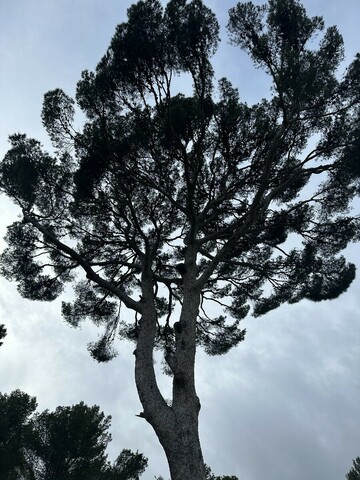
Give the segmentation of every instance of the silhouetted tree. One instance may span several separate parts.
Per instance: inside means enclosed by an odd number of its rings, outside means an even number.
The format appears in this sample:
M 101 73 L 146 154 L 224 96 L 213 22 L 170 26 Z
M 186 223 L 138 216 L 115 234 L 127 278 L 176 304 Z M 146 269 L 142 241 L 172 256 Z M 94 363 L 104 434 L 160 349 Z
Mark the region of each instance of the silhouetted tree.
M 356 457 L 356 458 L 357 459 L 353 460 L 353 464 L 350 470 L 346 475 L 346 479 L 349 480 L 360 480 L 360 457 Z
M 234 476 L 215 476 L 212 472 L 210 467 L 205 464 L 205 480 L 239 480 L 238 477 Z M 155 480 L 163 480 L 165 479 L 161 476 L 157 477 L 155 477 Z
M 296 303 L 303 299 L 318 301 L 336 298 L 348 288 L 355 276 L 355 267 L 339 254 L 349 242 L 359 239 L 359 219 L 348 210 L 353 198 L 359 194 L 360 110 L 360 58 L 358 54 L 339 80 L 337 69 L 344 57 L 343 40 L 335 26 L 325 30 L 322 17 L 309 18 L 299 0 L 270 0 L 265 7 L 243 2 L 231 9 L 228 28 L 232 42 L 250 55 L 256 66 L 266 71 L 272 83 L 272 97 L 252 106 L 241 102 L 237 89 L 224 77 L 216 88 L 210 59 L 217 49 L 219 29 L 215 15 L 199 0 L 171 0 L 164 9 L 159 0 L 142 0 L 128 9 L 128 21 L 118 26 L 109 48 L 94 72 L 84 71 L 77 86 L 76 101 L 87 118 L 81 133 L 72 127 L 75 101 L 59 89 L 46 93 L 41 117 L 57 152 L 53 155 L 44 152 L 39 142 L 19 133 L 10 137 L 11 147 L 1 165 L 1 189 L 20 206 L 23 217 L 8 228 L 7 247 L 1 258 L 2 274 L 17 282 L 20 294 L 34 300 L 54 300 L 67 282 L 75 282 L 75 272 L 80 269 L 85 275 L 76 279 L 74 303 L 63 302 L 62 312 L 66 320 L 74 327 L 87 317 L 105 329 L 102 338 L 89 346 L 93 357 L 104 362 L 116 354 L 112 343 L 117 336 L 135 341 L 135 369 L 136 385 L 143 408 L 142 417 L 152 425 L 166 453 L 172 480 L 204 480 L 205 473 L 198 433 L 200 403 L 195 390 L 194 366 L 196 347 L 201 344 L 210 355 L 224 354 L 245 338 L 239 322 L 251 311 L 257 317 L 288 303 Z M 171 405 L 160 395 L 153 364 L 154 348 L 163 350 L 166 369 L 173 377 L 173 396 Z M 172 79 L 185 73 L 192 77 L 193 94 L 176 93 Z M 310 41 L 323 31 L 317 47 Z M 228 313 L 215 311 L 208 308 L 211 303 Z
M 117 458 L 113 464 L 108 466 L 105 473 L 104 480 L 139 480 L 140 476 L 145 470 L 147 466 L 147 458 L 138 452 L 134 453 L 127 449 L 124 449 Z
M 98 406 L 89 407 L 82 402 L 73 406 L 58 406 L 54 412 L 45 411 L 36 415 L 33 421 L 34 428 L 38 434 L 38 442 L 34 449 L 41 462 L 41 470 L 40 477 L 49 480 L 67 479 L 94 478 L 102 472 L 106 464 L 106 448 L 111 437 L 109 431 L 111 417 L 103 415 Z
M 206 465 L 205 466 L 205 480 L 239 480 L 238 477 L 234 476 L 226 476 L 228 475 L 222 476 L 216 476 L 212 473 L 211 468 Z
M 89 407 L 82 402 L 72 406 L 58 407 L 52 412 L 46 410 L 41 413 L 34 413 L 36 408 L 36 399 L 18 390 L 8 395 L 0 395 L 0 480 L 77 480 L 81 479 L 94 480 L 138 480 L 147 465 L 147 459 L 140 453 L 124 449 L 113 464 L 107 460 L 106 448 L 111 438 L 109 431 L 111 417 L 103 415 L 98 406 Z
M 0 393 L 0 478 L 3 480 L 19 480 L 22 476 L 29 474 L 29 468 L 27 460 L 29 452 L 29 445 L 33 444 L 35 440 L 35 435 L 30 423 L 30 419 L 37 407 L 36 399 L 19 390 L 16 390 L 9 395 Z

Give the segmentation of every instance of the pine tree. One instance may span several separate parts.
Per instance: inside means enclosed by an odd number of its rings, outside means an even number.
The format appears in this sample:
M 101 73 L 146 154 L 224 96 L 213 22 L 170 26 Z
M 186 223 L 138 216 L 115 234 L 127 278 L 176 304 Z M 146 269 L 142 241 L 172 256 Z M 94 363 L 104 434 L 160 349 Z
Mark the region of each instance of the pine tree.
M 194 368 L 196 347 L 202 346 L 209 355 L 225 354 L 245 338 L 239 322 L 249 313 L 260 316 L 285 304 L 307 299 L 315 302 L 336 298 L 348 288 L 355 276 L 355 267 L 340 254 L 349 242 L 359 239 L 359 218 L 350 212 L 351 201 L 359 195 L 360 109 L 360 54 L 352 62 L 341 79 L 337 70 L 344 57 L 343 39 L 335 26 L 325 29 L 322 17 L 309 18 L 299 0 L 270 0 L 264 7 L 242 2 L 230 10 L 228 29 L 232 43 L 249 54 L 256 66 L 266 71 L 272 83 L 272 97 L 250 106 L 241 101 L 237 89 L 224 77 L 216 83 L 211 60 L 219 41 L 219 25 L 212 11 L 200 0 L 171 0 L 164 9 L 159 0 L 142 0 L 128 9 L 128 21 L 119 25 L 107 51 L 94 72 L 84 71 L 77 85 L 76 104 L 87 117 L 81 132 L 74 131 L 75 100 L 59 89 L 46 93 L 41 117 L 55 148 L 55 154 L 46 153 L 37 141 L 19 133 L 10 137 L 11 147 L 1 165 L 1 189 L 18 204 L 24 216 L 8 228 L 7 247 L 1 258 L 2 275 L 17 282 L 21 296 L 35 300 L 54 300 L 68 282 L 74 284 L 75 302 L 63 302 L 62 313 L 69 324 L 76 327 L 87 317 L 104 329 L 100 340 L 90 345 L 91 354 L 99 361 L 107 361 L 117 354 L 113 343 L 117 337 L 134 341 L 136 387 L 143 407 L 142 417 L 153 427 L 167 455 L 172 480 L 204 480 L 205 472 L 198 432 L 199 399 L 196 394 Z M 157 384 L 153 362 L 154 349 L 163 350 L 165 367 L 173 378 L 173 396 L 171 405 L 162 397 Z M 173 80 L 186 73 L 192 77 L 193 94 L 174 93 Z M 311 41 L 319 32 L 322 36 L 316 49 Z M 222 314 L 213 314 L 212 304 L 222 308 Z M 79 269 L 84 276 L 74 277 Z
M 356 458 L 357 459 L 353 460 L 353 464 L 349 472 L 347 473 L 346 478 L 348 480 L 359 480 L 360 478 L 360 457 L 356 457 Z

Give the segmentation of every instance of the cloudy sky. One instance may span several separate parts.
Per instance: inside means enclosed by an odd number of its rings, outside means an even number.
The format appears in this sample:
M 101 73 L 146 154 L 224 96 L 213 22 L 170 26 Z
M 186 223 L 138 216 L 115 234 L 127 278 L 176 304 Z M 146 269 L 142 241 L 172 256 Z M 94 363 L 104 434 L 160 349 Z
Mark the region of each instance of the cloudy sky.
M 242 480 L 343 480 L 353 458 L 360 455 L 360 278 L 357 278 L 348 291 L 338 300 L 316 304 L 305 302 L 278 310 L 261 318 L 243 321 L 247 331 L 246 341 L 225 357 L 208 358 L 200 352 L 197 361 L 198 392 L 201 399 L 201 435 L 205 459 L 216 474 L 235 474 Z M 48 304 L 31 302 L 21 298 L 14 285 L 0 278 L 0 323 L 6 323 L 9 332 L 0 351 L 0 392 L 8 393 L 17 388 L 37 397 L 40 409 L 72 404 L 82 400 L 90 405 L 95 403 L 113 417 L 112 427 L 113 439 L 109 453 L 112 459 L 123 448 L 137 449 L 149 457 L 150 465 L 143 478 L 149 480 L 156 475 L 168 476 L 165 458 L 152 430 L 143 420 L 135 416 L 141 410 L 134 385 L 132 345 L 121 344 L 119 356 L 108 365 L 99 365 L 90 358 L 85 346 L 98 335 L 96 329 L 88 323 L 80 330 L 72 330 L 61 320 L 59 302 Z M 19 131 L 48 143 L 40 118 L 43 93 L 59 86 L 72 96 L 83 68 L 92 69 L 106 50 L 117 23 L 125 20 L 126 10 L 132 2 L 128 0 L 0 0 L 0 156 L 7 151 L 7 135 Z M 227 43 L 226 32 L 223 27 L 221 48 L 215 63 L 218 77 L 226 76 L 238 86 L 242 97 L 251 103 L 268 94 L 266 79 L 258 70 L 254 70 L 240 51 Z M 360 50 L 360 0 L 303 0 L 309 13 L 323 15 L 328 26 L 337 24 L 345 39 L 347 62 Z M 18 212 L 5 198 L 0 197 L 0 238 L 4 236 L 7 225 L 16 219 Z M 227 0 L 205 0 L 225 26 L 228 8 L 236 4 Z M 360 246 L 350 246 L 346 257 L 360 266 Z M 161 378 L 161 384 L 166 396 L 170 389 L 168 378 Z

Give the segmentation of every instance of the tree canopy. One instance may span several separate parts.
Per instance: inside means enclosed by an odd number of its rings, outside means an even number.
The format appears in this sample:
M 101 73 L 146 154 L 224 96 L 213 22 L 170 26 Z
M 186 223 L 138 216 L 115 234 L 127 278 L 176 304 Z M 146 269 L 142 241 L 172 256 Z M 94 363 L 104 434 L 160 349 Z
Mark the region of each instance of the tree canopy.
M 138 480 L 147 465 L 147 459 L 142 454 L 123 449 L 113 464 L 107 460 L 106 448 L 111 438 L 109 431 L 111 417 L 103 415 L 98 406 L 89 407 L 82 402 L 72 406 L 59 406 L 53 412 L 46 410 L 40 413 L 35 412 L 37 406 L 36 399 L 23 392 L 17 390 L 9 394 L 0 394 L 0 470 L 1 480 L 77 480 L 85 478 L 91 480 Z
M 106 417 L 100 410 L 98 406 L 88 407 L 83 402 L 70 407 L 57 407 L 54 412 L 45 411 L 36 415 L 32 422 L 33 426 L 38 433 L 38 442 L 35 448 L 36 454 L 41 458 L 42 468 L 47 479 L 52 480 L 63 478 L 75 479 L 82 478 L 93 478 L 103 470 L 106 463 L 106 448 L 111 437 L 108 431 L 110 426 L 110 417 Z
M 349 480 L 359 480 L 360 478 L 360 457 L 356 457 L 354 461 L 353 459 L 353 464 L 351 468 L 347 474 L 346 475 L 346 479 Z
M 68 282 L 74 286 L 74 301 L 64 300 L 61 312 L 68 323 L 76 328 L 87 317 L 103 328 L 102 338 L 90 345 L 91 354 L 99 361 L 107 361 L 116 354 L 113 343 L 118 336 L 135 342 L 135 381 L 144 410 L 143 417 L 152 424 L 168 456 L 173 480 L 205 477 L 197 432 L 197 417 L 201 406 L 195 390 L 194 366 L 196 346 L 202 346 L 209 355 L 223 354 L 243 340 L 245 333 L 239 322 L 249 314 L 260 316 L 287 303 L 292 304 L 305 299 L 315 302 L 334 299 L 347 290 L 355 276 L 355 268 L 341 253 L 349 242 L 359 241 L 359 218 L 352 210 L 353 200 L 360 194 L 360 57 L 359 53 L 342 74 L 339 69 L 344 58 L 343 40 L 336 27 L 325 28 L 322 17 L 309 17 L 299 0 L 271 0 L 264 6 L 241 2 L 229 11 L 228 30 L 231 42 L 248 54 L 256 66 L 267 73 L 272 85 L 270 98 L 248 106 L 229 79 L 216 77 L 211 61 L 219 43 L 219 25 L 212 11 L 200 0 L 170 0 L 164 8 L 159 0 L 142 0 L 128 8 L 128 21 L 118 25 L 109 47 L 94 71 L 84 71 L 77 85 L 75 100 L 58 88 L 45 94 L 42 112 L 43 122 L 55 149 L 48 154 L 38 141 L 19 133 L 10 136 L 11 147 L 0 165 L 0 187 L 21 208 L 22 218 L 8 227 L 7 246 L 0 259 L 1 274 L 17 283 L 20 294 L 29 299 L 51 301 L 60 295 Z M 153 363 L 154 348 L 163 350 L 165 370 L 173 376 L 173 398 L 170 406 L 158 389 Z M 180 92 L 178 78 L 191 77 L 192 91 Z M 72 125 L 78 108 L 86 117 L 80 132 Z
M 273 84 L 273 97 L 250 107 L 240 100 L 237 89 L 224 77 L 216 84 L 210 60 L 217 47 L 219 27 L 213 13 L 200 1 L 170 1 L 164 10 L 159 1 L 140 1 L 128 10 L 128 22 L 118 26 L 109 48 L 94 72 L 84 71 L 77 87 L 76 103 L 88 118 L 81 133 L 72 128 L 76 102 L 58 88 L 45 94 L 42 119 L 56 149 L 56 156 L 45 153 L 38 142 L 20 133 L 10 136 L 11 146 L 1 165 L 1 187 L 22 209 L 24 218 L 9 227 L 6 250 L 1 257 L 2 274 L 18 283 L 22 296 L 37 300 L 53 300 L 63 291 L 64 283 L 74 281 L 76 268 L 82 267 L 87 278 L 77 277 L 74 303 L 63 302 L 62 314 L 73 327 L 87 317 L 105 328 L 104 337 L 90 348 L 97 360 L 106 360 L 113 354 L 109 344 L 116 335 L 136 340 L 139 323 L 126 321 L 121 306 L 142 314 L 140 276 L 147 268 L 154 282 L 157 323 L 156 344 L 173 349 L 174 337 L 173 310 L 183 299 L 183 272 L 180 264 L 189 262 L 190 245 L 196 245 L 195 283 L 201 294 L 201 311 L 197 320 L 197 341 L 211 354 L 223 354 L 244 338 L 238 322 L 250 312 L 260 316 L 286 302 L 293 303 L 305 298 L 315 301 L 334 298 L 347 289 L 354 276 L 354 267 L 338 254 L 349 242 L 358 239 L 359 220 L 348 213 L 351 201 L 359 192 L 359 93 L 360 59 L 358 55 L 340 80 L 336 71 L 343 58 L 343 40 L 335 26 L 325 30 L 322 17 L 309 18 L 297 0 L 272 0 L 265 7 L 241 2 L 230 11 L 229 30 L 231 41 L 249 54 L 256 65 L 268 72 Z M 172 79 L 186 72 L 193 78 L 193 94 L 174 93 Z M 210 301 L 223 305 L 234 322 L 229 324 L 223 315 L 213 317 L 204 307 Z M 317 51 L 310 42 L 318 32 L 323 32 Z M 295 235 L 299 241 L 295 249 L 287 245 L 286 240 Z M 315 190 L 308 187 L 311 178 L 319 184 Z
M 20 476 L 20 472 L 28 472 L 27 456 L 29 445 L 33 444 L 35 440 L 34 432 L 30 424 L 30 420 L 35 411 L 37 406 L 36 399 L 23 392 L 17 390 L 8 395 L 0 393 L 0 478 L 7 480 L 18 480 Z

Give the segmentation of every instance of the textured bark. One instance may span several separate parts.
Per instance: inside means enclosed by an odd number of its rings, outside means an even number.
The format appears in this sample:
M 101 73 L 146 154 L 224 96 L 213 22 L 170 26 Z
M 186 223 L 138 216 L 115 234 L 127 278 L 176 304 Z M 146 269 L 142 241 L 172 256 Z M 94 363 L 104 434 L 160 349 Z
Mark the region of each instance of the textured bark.
M 197 419 L 193 422 L 193 418 L 198 416 L 195 411 L 193 412 L 188 412 L 188 419 L 180 416 L 176 420 L 175 428 L 165 440 L 165 442 L 161 442 L 166 454 L 170 470 L 171 480 L 205 480 L 205 472 L 204 465 L 198 433 L 198 426 Z
M 186 264 L 186 272 L 183 279 L 184 283 L 184 294 L 182 310 L 176 331 L 176 345 L 175 352 L 166 358 L 173 374 L 173 397 L 171 406 L 167 405 L 158 388 L 153 363 L 153 350 L 156 331 L 156 313 L 151 276 L 143 275 L 142 289 L 143 301 L 139 335 L 136 352 L 135 372 L 136 382 L 140 400 L 144 410 L 142 415 L 153 427 L 166 454 L 172 480 L 204 480 L 205 472 L 198 431 L 198 419 L 200 408 L 200 403 L 195 388 L 195 380 L 194 371 L 196 347 L 196 321 L 198 313 L 200 297 L 200 291 L 195 287 L 196 269 L 194 255 L 189 255 Z

